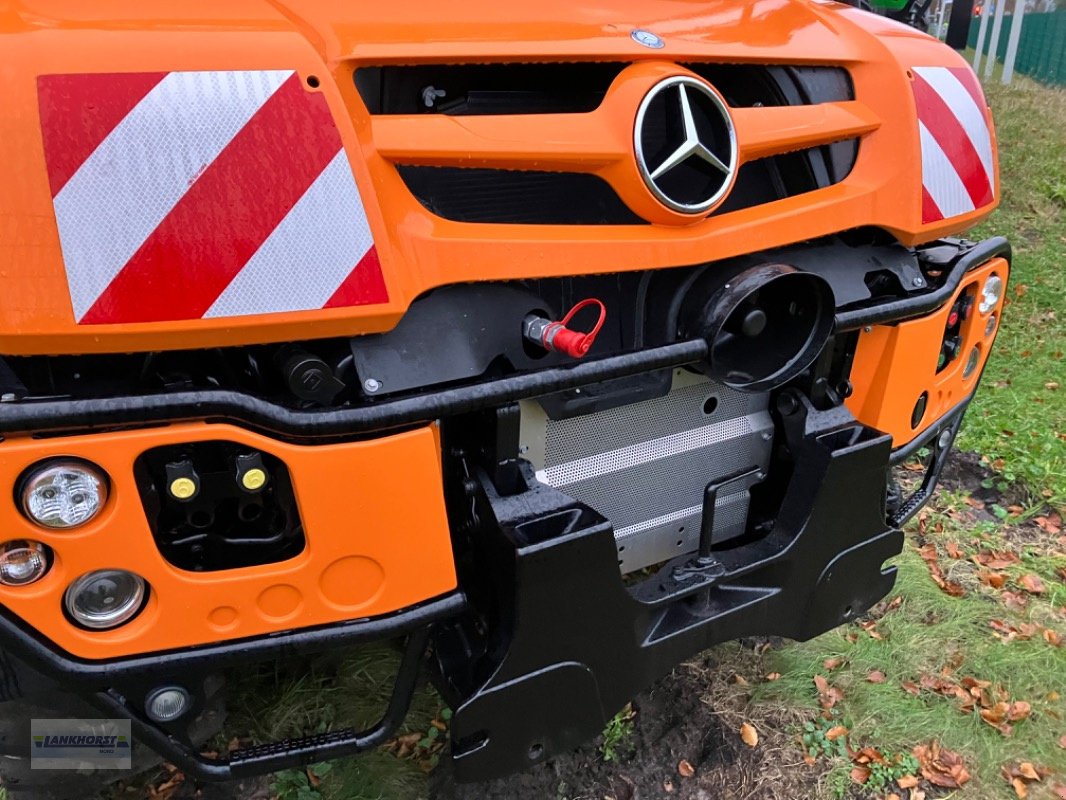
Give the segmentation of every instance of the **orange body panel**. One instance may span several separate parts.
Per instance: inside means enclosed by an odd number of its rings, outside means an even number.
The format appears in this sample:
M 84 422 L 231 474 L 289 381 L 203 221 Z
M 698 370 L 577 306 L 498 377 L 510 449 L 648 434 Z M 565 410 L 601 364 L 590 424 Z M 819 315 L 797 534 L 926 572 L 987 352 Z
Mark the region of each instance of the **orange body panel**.
M 947 320 L 953 305 L 960 296 L 969 291 L 979 292 L 984 279 L 994 273 L 1007 282 L 1009 269 L 1005 259 L 997 258 L 968 274 L 953 299 L 932 315 L 890 326 L 880 325 L 861 331 L 851 376 L 854 392 L 845 404 L 861 422 L 892 435 L 894 448 L 913 440 L 950 410 L 973 394 L 996 336 L 1004 299 L 989 313 L 981 314 L 976 302 L 969 317 L 962 324 L 962 347 L 960 356 L 938 373 L 936 369 Z M 923 392 L 928 392 L 927 408 L 919 424 L 912 428 L 912 414 L 917 400 Z M 979 363 L 969 376 L 963 376 L 968 356 L 975 347 L 979 349 Z M 986 335 L 986 325 L 991 315 L 995 315 L 997 323 L 990 335 Z
M 692 265 L 865 226 L 879 226 L 909 245 L 965 229 L 988 214 L 995 204 L 931 225 L 921 224 L 920 156 L 910 66 L 963 66 L 962 58 L 924 34 L 839 4 L 786 0 L 639 0 L 583 7 L 559 1 L 514 5 L 479 0 L 464 4 L 463 13 L 424 0 L 397 5 L 318 0 L 288 4 L 241 0 L 210 6 L 173 0 L 146 3 L 19 0 L 0 9 L 0 44 L 6 68 L 0 74 L 0 354 L 60 354 L 211 347 L 380 332 L 392 328 L 414 298 L 435 287 L 458 282 L 588 274 Z M 37 76 L 54 73 L 294 69 L 304 78 L 316 76 L 332 112 L 360 189 L 382 265 L 389 301 L 379 305 L 172 322 L 79 326 L 74 322 L 46 173 L 37 102 Z M 840 65 L 851 71 L 857 100 L 816 106 L 735 109 L 741 161 L 859 135 L 859 157 L 851 174 L 837 185 L 772 203 L 691 222 L 654 203 L 637 174 L 632 148 L 633 122 L 639 100 L 665 71 L 676 74 L 690 61 Z M 362 66 L 395 63 L 517 61 L 630 61 L 597 110 L 582 114 L 462 117 L 370 117 L 354 85 L 353 73 Z M 411 195 L 394 168 L 396 163 L 570 169 L 600 174 L 638 212 L 654 224 L 636 226 L 487 225 L 447 221 L 430 213 Z M 667 41 L 660 51 L 641 47 L 628 36 L 634 27 L 651 29 Z
M 383 614 L 404 608 L 455 589 L 456 579 L 443 498 L 438 434 L 435 425 L 369 441 L 307 447 L 281 443 L 228 425 L 184 424 L 163 428 L 42 440 L 19 439 L 0 442 L 0 485 L 12 487 L 25 469 L 44 457 L 77 456 L 101 466 L 111 478 L 111 494 L 101 516 L 73 531 L 45 530 L 29 522 L 18 509 L 11 491 L 0 495 L 0 528 L 3 540 L 29 538 L 48 544 L 56 559 L 45 578 L 25 587 L 0 587 L 0 603 L 67 652 L 80 657 L 99 659 L 165 650 Z M 172 443 L 222 439 L 278 456 L 289 468 L 308 544 L 299 556 L 279 563 L 217 572 L 187 572 L 166 562 L 153 541 L 133 473 L 133 463 L 146 449 Z M 126 568 L 138 572 L 152 586 L 147 605 L 133 621 L 113 631 L 85 631 L 68 622 L 62 609 L 62 594 L 68 583 L 82 573 L 101 568 Z

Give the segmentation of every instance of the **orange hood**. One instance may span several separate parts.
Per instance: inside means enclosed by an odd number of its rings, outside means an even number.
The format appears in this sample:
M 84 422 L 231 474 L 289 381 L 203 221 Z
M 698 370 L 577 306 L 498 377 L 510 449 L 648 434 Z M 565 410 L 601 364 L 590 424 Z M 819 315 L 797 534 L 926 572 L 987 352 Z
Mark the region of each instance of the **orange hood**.
M 641 0 L 586 7 L 556 0 L 518 5 L 480 0 L 457 7 L 435 2 L 374 3 L 333 0 L 228 0 L 224 3 L 29 0 L 0 3 L 0 267 L 0 354 L 103 352 L 209 347 L 368 333 L 390 329 L 417 295 L 449 283 L 659 268 L 705 262 L 863 226 L 878 226 L 911 244 L 970 227 L 993 209 L 994 200 L 948 220 L 923 218 L 921 162 L 911 67 L 964 68 L 961 58 L 926 35 L 836 3 L 799 0 Z M 801 196 L 697 219 L 681 218 L 645 197 L 632 153 L 635 110 L 653 82 L 700 62 L 839 66 L 850 72 L 856 99 L 792 107 L 732 109 L 741 162 L 850 138 L 861 139 L 858 160 L 846 180 Z M 592 61 L 622 64 L 601 105 L 592 112 L 457 117 L 440 114 L 371 115 L 352 78 L 362 66 Z M 601 177 L 646 225 L 479 224 L 441 218 L 419 203 L 398 175 L 397 164 L 569 171 Z M 630 35 L 637 28 L 661 37 L 662 48 L 644 47 Z

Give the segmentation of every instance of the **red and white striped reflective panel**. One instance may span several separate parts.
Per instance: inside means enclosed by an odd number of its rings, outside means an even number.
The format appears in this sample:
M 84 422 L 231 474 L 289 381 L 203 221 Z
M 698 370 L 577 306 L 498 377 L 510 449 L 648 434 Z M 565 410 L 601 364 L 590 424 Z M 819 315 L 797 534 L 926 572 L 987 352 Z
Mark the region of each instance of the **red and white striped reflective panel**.
M 131 323 L 236 316 L 382 303 L 388 299 L 367 219 L 338 131 L 322 94 L 305 90 L 295 71 L 278 70 L 49 75 L 38 78 L 39 102 L 47 167 L 75 320 L 81 324 Z
M 922 162 L 923 196 L 923 224 L 968 213 L 992 202 L 994 197 L 994 167 L 991 136 L 983 93 L 975 75 L 968 67 L 915 67 L 913 85 L 918 112 Z

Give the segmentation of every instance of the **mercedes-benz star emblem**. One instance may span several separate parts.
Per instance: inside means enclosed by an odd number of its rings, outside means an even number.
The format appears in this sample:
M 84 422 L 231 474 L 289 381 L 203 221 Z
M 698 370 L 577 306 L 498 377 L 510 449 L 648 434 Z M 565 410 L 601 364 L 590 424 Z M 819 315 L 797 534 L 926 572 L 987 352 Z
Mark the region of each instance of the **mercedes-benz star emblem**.
M 633 40 L 646 47 L 654 49 L 660 49 L 664 47 L 665 43 L 663 39 L 654 33 L 650 31 L 642 29 L 635 29 L 630 33 Z
M 687 214 L 703 214 L 717 204 L 729 190 L 737 167 L 737 149 L 735 129 L 724 101 L 710 86 L 695 77 L 675 76 L 658 82 L 645 97 L 639 108 L 636 120 L 634 141 L 637 164 L 644 181 L 657 199 L 671 209 Z

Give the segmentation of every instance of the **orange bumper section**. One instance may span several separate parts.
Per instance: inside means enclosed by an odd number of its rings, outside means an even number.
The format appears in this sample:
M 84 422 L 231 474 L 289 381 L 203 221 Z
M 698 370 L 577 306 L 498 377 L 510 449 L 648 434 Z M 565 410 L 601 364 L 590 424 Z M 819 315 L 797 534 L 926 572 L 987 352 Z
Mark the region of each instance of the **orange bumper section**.
M 67 652 L 87 659 L 104 659 L 165 650 L 385 614 L 454 590 L 456 578 L 443 496 L 439 436 L 435 425 L 372 440 L 310 447 L 283 443 L 229 425 L 196 423 L 133 431 L 48 439 L 21 438 L 0 442 L 0 486 L 10 487 L 0 495 L 0 540 L 31 539 L 45 543 L 54 551 L 54 562 L 45 578 L 25 587 L 0 587 L 0 603 Z M 279 563 L 215 572 L 188 572 L 165 561 L 153 539 L 134 477 L 134 461 L 147 450 L 160 445 L 223 439 L 277 456 L 289 469 L 307 541 L 300 555 Z M 106 471 L 111 483 L 107 505 L 96 519 L 73 531 L 47 530 L 28 521 L 19 510 L 13 489 L 21 473 L 38 460 L 69 455 L 91 461 Z M 132 622 L 112 631 L 88 631 L 75 626 L 63 613 L 63 592 L 70 582 L 84 573 L 105 567 L 136 571 L 151 585 L 146 606 Z
M 893 325 L 872 326 L 861 331 L 851 376 L 854 391 L 846 403 L 849 410 L 863 423 L 892 435 L 894 447 L 900 447 L 920 436 L 948 412 L 973 394 L 986 363 L 999 327 L 1006 291 L 993 308 L 984 313 L 979 310 L 981 288 L 988 277 L 995 273 L 1003 280 L 1005 289 L 1009 271 L 1009 264 L 1003 258 L 995 258 L 967 275 L 951 300 L 935 312 L 927 316 Z M 957 302 L 967 296 L 972 297 L 972 307 L 959 328 L 960 345 L 959 356 L 938 370 L 938 364 L 950 315 Z M 924 395 L 924 414 L 918 403 Z

